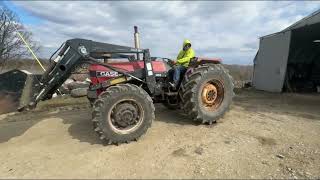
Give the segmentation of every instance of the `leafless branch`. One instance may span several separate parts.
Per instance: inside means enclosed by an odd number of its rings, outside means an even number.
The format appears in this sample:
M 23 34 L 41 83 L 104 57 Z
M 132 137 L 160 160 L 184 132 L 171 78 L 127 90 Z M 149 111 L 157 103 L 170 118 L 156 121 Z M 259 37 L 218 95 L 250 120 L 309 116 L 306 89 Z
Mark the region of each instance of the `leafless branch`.
M 4 7 L 4 8 L 0 9 L 0 65 L 4 64 L 8 61 L 13 59 L 17 59 L 29 56 L 30 54 L 22 40 L 19 37 L 16 31 L 17 29 L 29 44 L 33 50 L 37 52 L 39 50 L 39 46 L 36 42 L 32 40 L 32 33 L 26 30 L 21 24 L 19 19 L 17 15 L 9 9 Z

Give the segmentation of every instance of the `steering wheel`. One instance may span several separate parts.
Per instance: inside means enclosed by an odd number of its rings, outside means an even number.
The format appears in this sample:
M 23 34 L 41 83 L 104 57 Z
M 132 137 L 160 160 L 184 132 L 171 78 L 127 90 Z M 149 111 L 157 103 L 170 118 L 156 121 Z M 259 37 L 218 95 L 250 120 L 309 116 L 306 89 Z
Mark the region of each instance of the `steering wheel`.
M 171 59 L 167 58 L 161 58 L 166 62 L 173 61 Z
M 168 65 L 172 67 L 174 66 L 174 61 L 172 59 L 166 58 L 161 58 L 166 62 L 167 62 Z

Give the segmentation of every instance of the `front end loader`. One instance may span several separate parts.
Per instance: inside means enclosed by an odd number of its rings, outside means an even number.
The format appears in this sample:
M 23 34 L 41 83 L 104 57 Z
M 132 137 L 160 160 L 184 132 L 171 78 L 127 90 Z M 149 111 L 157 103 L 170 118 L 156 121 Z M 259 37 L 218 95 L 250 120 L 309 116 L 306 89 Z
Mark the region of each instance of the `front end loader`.
M 93 128 L 100 139 L 109 144 L 127 143 L 131 141 L 136 140 L 147 131 L 155 117 L 154 111 L 155 111 L 154 103 L 162 103 L 167 107 L 171 109 L 182 109 L 191 119 L 207 124 L 211 124 L 224 115 L 229 108 L 234 95 L 233 90 L 233 82 L 231 77 L 221 63 L 221 59 L 199 58 L 193 58 L 186 73 L 177 89 L 172 89 L 168 83 L 170 78 L 169 72 L 172 67 L 171 60 L 167 58 L 151 57 L 148 49 L 143 49 L 98 42 L 82 39 L 72 39 L 66 41 L 59 51 L 57 55 L 45 72 L 41 77 L 36 77 L 36 83 L 23 89 L 32 89 L 32 92 L 27 101 L 22 102 L 19 111 L 29 110 L 35 108 L 38 102 L 43 100 L 50 99 L 57 90 L 71 74 L 73 72 L 84 64 L 89 64 L 89 72 L 91 83 L 89 87 L 87 96 L 92 106 L 92 120 Z

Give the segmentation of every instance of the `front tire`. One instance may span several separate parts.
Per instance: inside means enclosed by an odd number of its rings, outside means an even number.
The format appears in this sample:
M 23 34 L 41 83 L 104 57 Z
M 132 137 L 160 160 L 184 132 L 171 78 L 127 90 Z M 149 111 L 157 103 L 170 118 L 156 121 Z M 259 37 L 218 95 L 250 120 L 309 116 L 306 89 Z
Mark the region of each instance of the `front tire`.
M 212 65 L 205 64 L 197 67 L 190 74 L 186 74 L 182 82 L 181 87 L 180 95 L 182 103 L 182 108 L 186 114 L 193 119 L 200 122 L 205 123 L 211 124 L 224 115 L 231 105 L 234 94 L 233 90 L 234 88 L 232 78 L 227 71 L 222 65 L 218 64 Z
M 106 141 L 109 144 L 114 144 L 127 143 L 131 141 L 136 140 L 141 136 L 146 133 L 147 129 L 151 126 L 152 122 L 155 118 L 154 110 L 155 111 L 154 105 L 151 98 L 146 91 L 133 84 L 119 84 L 114 86 L 110 87 L 104 92 L 103 92 L 95 102 L 93 106 L 93 123 L 94 129 L 102 140 Z

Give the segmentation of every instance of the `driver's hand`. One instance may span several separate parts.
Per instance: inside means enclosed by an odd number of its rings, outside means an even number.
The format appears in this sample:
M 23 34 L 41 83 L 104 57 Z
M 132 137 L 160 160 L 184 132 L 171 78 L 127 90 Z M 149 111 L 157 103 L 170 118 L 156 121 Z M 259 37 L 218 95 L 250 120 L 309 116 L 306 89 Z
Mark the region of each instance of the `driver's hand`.
M 173 66 L 176 64 L 176 61 L 172 60 L 170 60 L 169 63 L 172 67 Z

